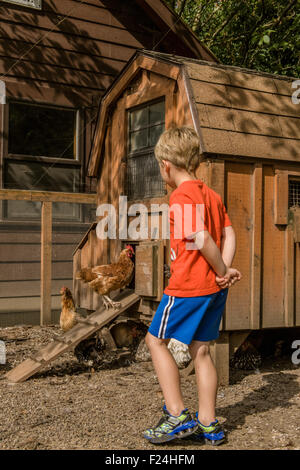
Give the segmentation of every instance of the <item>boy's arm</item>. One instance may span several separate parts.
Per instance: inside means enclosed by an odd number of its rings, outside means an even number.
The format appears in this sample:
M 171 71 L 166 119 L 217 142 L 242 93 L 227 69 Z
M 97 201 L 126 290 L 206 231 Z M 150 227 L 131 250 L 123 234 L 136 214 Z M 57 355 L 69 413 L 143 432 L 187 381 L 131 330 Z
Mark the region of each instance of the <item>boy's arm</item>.
M 218 276 L 222 278 L 226 274 L 228 269 L 222 258 L 221 252 L 208 231 L 204 230 L 205 231 L 198 232 L 195 236 L 195 242 L 198 248 L 207 261 L 212 267 Z
M 228 226 L 224 228 L 223 229 L 222 233 L 221 246 L 221 252 L 223 260 L 226 266 L 230 267 L 232 264 L 235 255 L 236 249 L 236 238 L 234 230 L 232 226 Z

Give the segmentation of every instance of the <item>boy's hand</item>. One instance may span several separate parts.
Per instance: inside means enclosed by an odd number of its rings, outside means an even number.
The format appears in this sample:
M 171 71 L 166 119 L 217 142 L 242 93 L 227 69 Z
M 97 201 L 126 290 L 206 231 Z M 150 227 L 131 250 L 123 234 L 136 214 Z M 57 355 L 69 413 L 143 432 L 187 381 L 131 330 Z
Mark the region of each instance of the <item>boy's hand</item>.
M 234 268 L 227 268 L 227 270 L 224 276 L 222 277 L 216 276 L 216 281 L 219 286 L 223 289 L 229 287 L 230 287 L 236 283 L 237 281 L 241 280 L 242 276 L 240 272 L 236 269 Z

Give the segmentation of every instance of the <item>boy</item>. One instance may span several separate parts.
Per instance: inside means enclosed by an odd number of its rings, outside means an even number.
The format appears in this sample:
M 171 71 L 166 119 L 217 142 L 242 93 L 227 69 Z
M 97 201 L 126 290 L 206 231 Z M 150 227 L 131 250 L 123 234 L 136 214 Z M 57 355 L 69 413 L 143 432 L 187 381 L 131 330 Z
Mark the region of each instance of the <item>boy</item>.
M 174 189 L 170 197 L 170 234 L 171 256 L 171 277 L 146 336 L 146 340 L 164 397 L 163 416 L 156 427 L 144 431 L 144 437 L 153 443 L 158 444 L 180 437 L 196 438 L 214 444 L 219 444 L 225 441 L 225 435 L 215 415 L 215 407 L 217 388 L 217 373 L 209 353 L 209 342 L 219 337 L 219 326 L 224 309 L 229 287 L 242 278 L 240 272 L 230 267 L 235 253 L 235 235 L 221 197 L 195 176 L 195 172 L 200 162 L 200 148 L 199 139 L 195 131 L 190 128 L 185 127 L 167 130 L 161 136 L 155 148 L 155 156 L 159 163 L 162 179 Z M 194 421 L 184 405 L 180 385 L 180 378 L 177 365 L 167 347 L 170 338 L 174 338 L 188 345 L 194 363 L 198 389 L 199 409 Z

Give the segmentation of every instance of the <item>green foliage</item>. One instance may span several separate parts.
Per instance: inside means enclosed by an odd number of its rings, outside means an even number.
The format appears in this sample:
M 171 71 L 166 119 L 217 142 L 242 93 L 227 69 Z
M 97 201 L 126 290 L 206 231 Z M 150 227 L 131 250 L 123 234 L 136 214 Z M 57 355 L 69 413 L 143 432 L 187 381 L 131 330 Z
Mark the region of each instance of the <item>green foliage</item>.
M 168 5 L 175 10 L 200 39 L 202 43 L 211 49 L 221 63 L 254 69 L 267 72 L 298 77 L 300 70 L 300 0 L 241 0 L 237 2 L 233 0 L 164 0 Z

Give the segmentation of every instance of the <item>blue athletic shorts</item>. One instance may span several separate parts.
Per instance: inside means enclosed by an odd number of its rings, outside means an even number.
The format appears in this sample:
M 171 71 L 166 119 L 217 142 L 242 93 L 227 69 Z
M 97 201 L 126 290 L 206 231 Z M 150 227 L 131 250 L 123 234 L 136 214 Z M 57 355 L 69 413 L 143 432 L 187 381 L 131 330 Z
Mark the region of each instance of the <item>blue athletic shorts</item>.
M 219 338 L 219 328 L 225 305 L 228 293 L 228 288 L 209 295 L 193 297 L 175 297 L 164 294 L 155 314 L 148 330 L 152 335 L 163 339 L 174 338 L 186 344 L 190 344 L 193 340 L 204 341 L 211 341 Z

